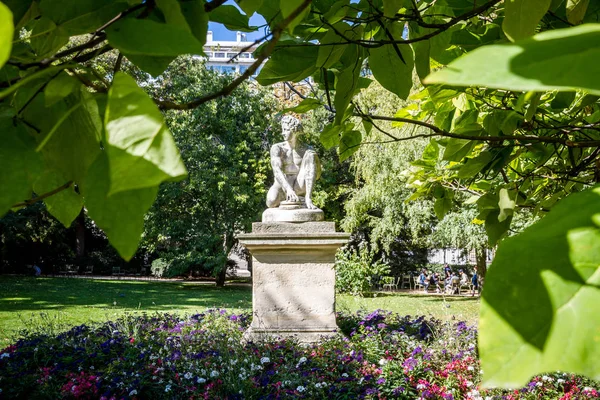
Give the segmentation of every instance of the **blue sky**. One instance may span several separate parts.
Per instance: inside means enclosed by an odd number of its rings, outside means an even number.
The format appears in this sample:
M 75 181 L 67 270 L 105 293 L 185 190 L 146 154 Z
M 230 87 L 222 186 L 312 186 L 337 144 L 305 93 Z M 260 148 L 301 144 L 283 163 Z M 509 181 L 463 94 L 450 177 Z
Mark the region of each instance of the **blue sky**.
M 236 41 L 236 31 L 230 31 L 221 24 L 212 22 L 209 22 L 209 30 L 213 32 L 213 40 L 226 41 Z M 265 24 L 264 18 L 260 14 L 255 13 L 250 19 L 250 26 L 259 26 Z M 246 33 L 248 41 L 253 41 L 263 36 L 264 34 L 262 30 L 257 31 L 259 32 L 250 32 Z M 236 2 L 229 0 L 225 4 L 237 6 Z

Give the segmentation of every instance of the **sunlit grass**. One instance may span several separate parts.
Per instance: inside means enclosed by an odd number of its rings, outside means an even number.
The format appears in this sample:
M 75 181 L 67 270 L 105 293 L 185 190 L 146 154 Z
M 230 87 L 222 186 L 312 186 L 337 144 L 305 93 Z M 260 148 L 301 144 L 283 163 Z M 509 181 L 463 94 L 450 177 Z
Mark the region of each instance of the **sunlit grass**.
M 127 313 L 170 311 L 189 313 L 201 312 L 208 308 L 225 308 L 235 312 L 250 311 L 252 306 L 252 291 L 249 285 L 228 286 L 219 289 L 212 284 L 202 284 L 191 282 L 170 282 L 91 279 L 10 277 L 0 276 L 0 347 L 12 341 L 20 330 L 43 324 L 50 324 L 57 330 L 78 324 L 105 321 Z M 454 319 L 476 323 L 479 304 L 478 298 L 400 293 L 378 293 L 376 297 L 365 298 L 342 295 L 337 296 L 337 310 L 347 311 L 384 309 L 406 315 L 425 315 L 445 320 Z

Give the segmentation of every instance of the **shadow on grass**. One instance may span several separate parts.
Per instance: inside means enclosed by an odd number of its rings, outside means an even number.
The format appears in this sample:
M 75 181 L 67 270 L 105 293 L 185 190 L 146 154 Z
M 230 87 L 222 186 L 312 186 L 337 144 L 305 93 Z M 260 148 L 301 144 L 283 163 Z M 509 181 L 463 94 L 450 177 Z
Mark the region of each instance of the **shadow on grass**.
M 0 310 L 7 312 L 15 312 L 33 310 L 59 310 L 74 307 L 85 307 L 96 308 L 117 307 L 121 309 L 134 309 L 157 310 L 199 307 L 212 307 L 217 305 L 225 307 L 251 308 L 251 287 L 240 286 L 219 288 L 212 286 L 181 282 L 166 282 L 59 278 L 0 277 Z

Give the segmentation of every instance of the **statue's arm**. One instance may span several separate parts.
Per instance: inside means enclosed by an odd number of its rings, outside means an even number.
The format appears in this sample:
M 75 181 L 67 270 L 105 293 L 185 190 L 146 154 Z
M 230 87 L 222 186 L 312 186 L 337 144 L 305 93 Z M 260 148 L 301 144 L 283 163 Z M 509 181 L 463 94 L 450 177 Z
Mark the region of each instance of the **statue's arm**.
M 280 152 L 281 150 L 278 145 L 274 145 L 271 147 L 270 154 L 271 164 L 275 179 L 280 185 L 283 189 L 287 195 L 294 193 L 293 187 L 289 184 L 283 171 L 283 161 Z

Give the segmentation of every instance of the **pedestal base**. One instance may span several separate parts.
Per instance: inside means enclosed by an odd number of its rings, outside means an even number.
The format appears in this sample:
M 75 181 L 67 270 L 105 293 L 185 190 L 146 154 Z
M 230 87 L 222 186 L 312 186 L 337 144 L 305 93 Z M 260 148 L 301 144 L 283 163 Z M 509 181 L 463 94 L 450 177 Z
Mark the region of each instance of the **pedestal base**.
M 251 326 L 244 336 L 245 341 L 258 341 L 273 337 L 294 338 L 303 343 L 310 343 L 318 341 L 324 336 L 336 336 L 337 327 L 335 317 L 335 272 L 334 267 L 335 253 L 339 247 L 347 242 L 349 234 L 335 232 L 334 224 L 329 222 L 308 222 L 304 223 L 253 223 L 253 233 L 239 235 L 240 242 L 249 249 L 253 257 L 253 318 Z

